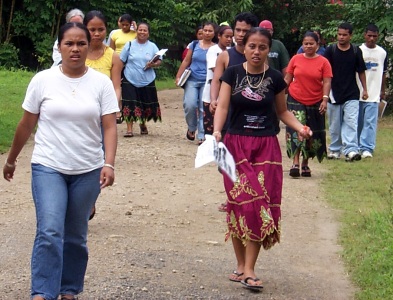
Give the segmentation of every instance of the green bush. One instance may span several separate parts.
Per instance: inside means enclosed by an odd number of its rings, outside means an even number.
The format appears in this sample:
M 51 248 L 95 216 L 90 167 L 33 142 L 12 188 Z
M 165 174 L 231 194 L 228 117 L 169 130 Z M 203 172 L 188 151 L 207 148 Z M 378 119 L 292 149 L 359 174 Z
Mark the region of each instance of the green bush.
M 44 34 L 40 40 L 35 42 L 35 47 L 37 59 L 39 64 L 39 68 L 40 70 L 49 68 L 52 66 L 53 62 L 52 57 L 53 43 L 53 38 L 48 34 Z
M 1 44 L 0 45 L 0 64 L 3 68 L 11 70 L 11 69 L 18 68 L 19 66 L 19 62 L 18 53 L 19 51 L 13 44 L 9 43 L 3 43 Z
M 164 58 L 160 67 L 156 69 L 157 80 L 174 79 L 175 79 L 176 74 L 180 65 L 180 61 L 174 59 L 170 59 Z

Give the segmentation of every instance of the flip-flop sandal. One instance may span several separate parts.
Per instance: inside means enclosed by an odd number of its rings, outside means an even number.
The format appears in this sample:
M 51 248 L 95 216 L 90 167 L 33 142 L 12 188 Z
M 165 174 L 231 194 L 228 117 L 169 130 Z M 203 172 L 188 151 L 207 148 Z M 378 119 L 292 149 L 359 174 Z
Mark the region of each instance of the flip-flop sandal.
M 188 140 L 193 141 L 195 140 L 195 132 L 196 131 L 192 132 L 188 130 L 187 131 L 186 136 Z
M 123 136 L 126 138 L 133 137 L 134 136 L 132 132 L 126 132 Z
M 296 178 L 300 177 L 299 165 L 293 165 L 290 170 L 289 172 L 289 176 L 294 177 L 292 178 Z
M 311 171 L 309 167 L 307 166 L 302 166 L 302 170 L 301 175 L 303 177 L 311 177 Z
M 244 273 L 240 273 L 235 270 L 234 270 L 232 274 L 230 275 L 229 280 L 235 282 L 241 282 L 241 279 L 236 279 L 230 277 L 233 276 L 240 277 L 244 275 Z
M 254 291 L 259 291 L 263 289 L 263 286 L 261 285 L 252 285 L 247 282 L 250 280 L 251 280 L 255 282 L 260 281 L 260 280 L 261 279 L 257 278 L 248 277 L 241 281 L 241 284 L 243 284 L 243 287 Z
M 223 212 L 227 212 L 227 204 L 225 203 L 221 203 L 219 207 L 218 206 L 218 211 Z

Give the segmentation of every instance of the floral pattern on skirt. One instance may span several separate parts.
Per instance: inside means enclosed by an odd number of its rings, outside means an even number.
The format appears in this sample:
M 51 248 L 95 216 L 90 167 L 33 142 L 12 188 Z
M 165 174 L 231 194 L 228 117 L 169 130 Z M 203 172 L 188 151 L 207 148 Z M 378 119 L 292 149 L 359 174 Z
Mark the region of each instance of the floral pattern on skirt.
M 122 94 L 123 110 L 122 110 L 124 118 L 127 122 L 137 122 L 144 123 L 148 121 L 153 120 L 154 122 L 161 121 L 161 112 L 158 100 L 157 91 L 155 85 L 155 80 L 146 86 L 142 87 L 136 87 L 129 82 L 124 78 L 122 84 Z
M 286 136 L 287 154 L 289 158 L 293 158 L 299 150 L 304 159 L 307 159 L 316 157 L 320 163 L 327 156 L 326 145 L 325 115 L 320 115 L 319 109 L 321 102 L 319 102 L 313 105 L 306 105 L 302 104 L 289 95 L 288 96 L 288 108 L 303 125 L 307 125 L 313 132 L 312 138 L 305 140 L 299 141 L 297 132 L 287 126 L 286 129 Z
M 236 169 L 238 177 L 235 183 L 230 180 L 228 176 L 224 175 L 224 183 L 226 192 L 228 197 L 227 216 L 228 231 L 226 235 L 226 240 L 232 237 L 238 238 L 245 245 L 250 241 L 258 242 L 266 249 L 270 248 L 276 243 L 280 241 L 281 227 L 281 202 L 283 177 L 281 152 L 278 140 L 276 136 L 264 137 L 258 137 L 227 134 L 225 138 L 225 144 L 230 152 L 233 156 L 236 163 Z
M 204 126 L 204 130 L 205 134 L 209 134 L 212 135 L 213 133 L 213 119 L 214 117 L 210 111 L 210 103 L 203 102 L 204 115 L 203 120 Z

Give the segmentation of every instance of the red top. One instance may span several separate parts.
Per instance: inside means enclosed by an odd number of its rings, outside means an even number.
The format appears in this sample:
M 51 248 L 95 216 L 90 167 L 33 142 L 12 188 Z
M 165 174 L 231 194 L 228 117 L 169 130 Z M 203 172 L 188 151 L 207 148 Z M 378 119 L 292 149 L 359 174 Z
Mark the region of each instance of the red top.
M 293 75 L 294 79 L 289 86 L 289 92 L 292 97 L 299 102 L 305 105 L 312 105 L 320 101 L 323 95 L 323 78 L 331 78 L 333 77 L 331 65 L 327 59 L 320 55 L 313 58 L 306 58 L 303 53 L 302 54 L 298 54 L 292 57 L 287 68 L 286 72 Z

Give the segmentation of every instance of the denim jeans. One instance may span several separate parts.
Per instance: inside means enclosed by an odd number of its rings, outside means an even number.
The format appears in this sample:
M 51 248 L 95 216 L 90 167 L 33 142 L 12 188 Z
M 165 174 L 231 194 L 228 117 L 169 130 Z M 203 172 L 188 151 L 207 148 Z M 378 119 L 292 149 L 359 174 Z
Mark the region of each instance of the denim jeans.
M 202 96 L 205 84 L 205 81 L 197 81 L 190 78 L 185 84 L 184 91 L 183 105 L 185 116 L 186 122 L 188 126 L 188 130 L 192 132 L 198 131 L 197 139 L 202 140 L 204 139 L 203 114 L 203 107 Z
M 32 279 L 31 296 L 39 295 L 48 300 L 57 299 L 59 294 L 78 294 L 83 291 L 84 278 L 87 266 L 88 256 L 87 241 L 88 221 L 91 210 L 100 192 L 99 178 L 101 169 L 78 175 L 66 175 L 47 167 L 37 164 L 32 164 L 32 193 L 35 206 L 37 223 L 36 234 L 33 247 L 31 265 L 31 275 Z
M 376 138 L 378 118 L 378 102 L 367 102 L 359 101 L 359 117 L 358 126 L 359 148 L 360 152 L 367 151 L 373 153 L 376 143 Z
M 358 137 L 357 132 L 358 124 L 359 104 L 359 100 L 349 100 L 342 104 L 334 104 L 328 103 L 328 109 L 329 131 L 331 139 L 331 142 L 328 149 L 332 152 L 341 152 L 345 155 L 353 151 L 358 152 Z

